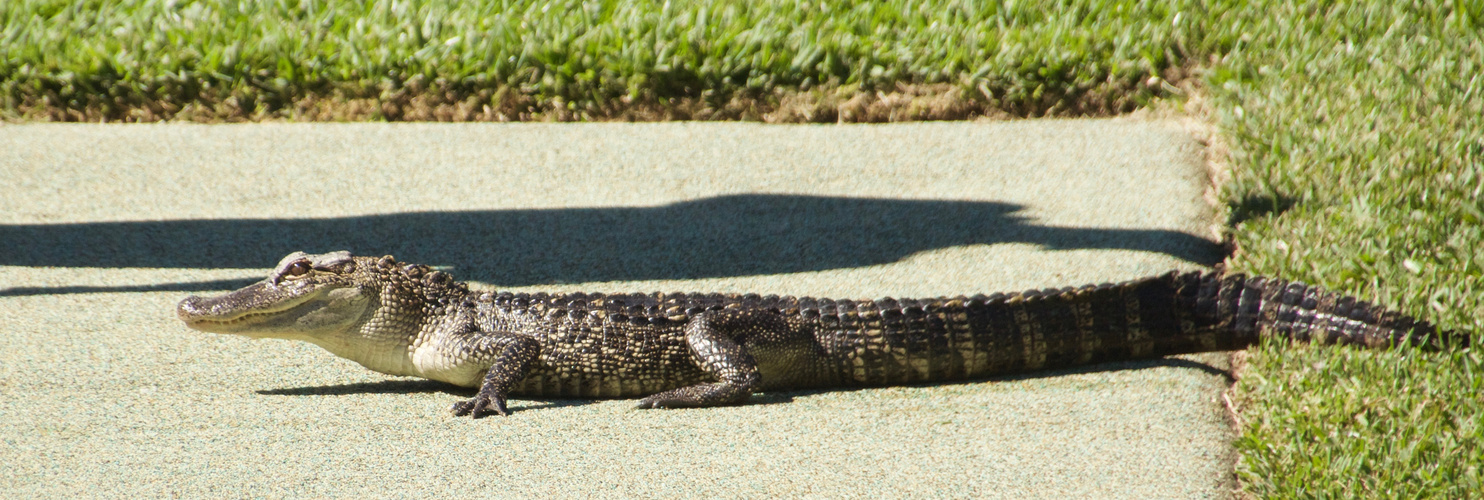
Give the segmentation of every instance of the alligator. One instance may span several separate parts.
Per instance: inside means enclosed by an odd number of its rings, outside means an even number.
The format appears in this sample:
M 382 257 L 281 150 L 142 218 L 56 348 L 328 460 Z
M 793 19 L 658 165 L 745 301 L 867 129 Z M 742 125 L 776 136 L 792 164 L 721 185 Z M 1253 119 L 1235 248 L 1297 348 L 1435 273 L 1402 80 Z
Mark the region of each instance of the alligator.
M 1215 271 L 1176 272 L 1119 283 L 985 295 L 916 299 L 840 300 L 791 296 L 683 293 L 619 294 L 583 293 L 518 293 L 476 290 L 429 266 L 399 262 L 391 256 L 365 258 L 344 251 L 313 255 L 298 251 L 283 258 L 265 280 L 216 297 L 189 296 L 180 302 L 176 312 L 188 327 L 207 332 L 307 341 L 380 373 L 424 378 L 478 389 L 476 396 L 452 405 L 456 416 L 508 415 L 507 396 L 639 398 L 638 408 L 704 407 L 745 403 L 755 391 L 910 384 L 969 379 L 1106 362 L 1156 358 L 1175 354 L 1243 349 L 1268 336 L 1303 341 L 1385 347 L 1407 344 L 1436 345 L 1448 335 L 1425 322 L 1300 282 Z

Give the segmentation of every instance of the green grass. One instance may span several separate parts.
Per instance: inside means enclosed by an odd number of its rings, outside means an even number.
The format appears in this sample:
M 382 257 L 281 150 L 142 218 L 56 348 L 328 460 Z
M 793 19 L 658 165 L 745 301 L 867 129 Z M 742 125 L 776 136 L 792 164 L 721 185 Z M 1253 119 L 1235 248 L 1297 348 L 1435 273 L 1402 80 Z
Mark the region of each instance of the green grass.
M 1208 74 L 1209 87 L 1218 100 L 1219 124 L 1233 147 L 1234 176 L 1223 192 L 1240 221 L 1231 230 L 1243 249 L 1230 260 L 1235 268 L 1320 284 L 1430 319 L 1448 328 L 1484 332 L 1484 222 L 1480 195 L 1484 190 L 1484 19 L 1484 3 L 1337 2 L 1302 5 L 1289 2 L 1260 2 L 1218 20 L 1241 39 Z M 1251 351 L 1252 366 L 1234 388 L 1244 419 L 1239 472 L 1247 489 L 1264 497 L 1484 497 L 1484 350 L 1477 337 L 1471 349 L 1436 352 L 1306 348 L 1276 341 Z
M 625 101 L 663 104 L 677 98 L 723 102 L 739 95 L 768 103 L 779 91 L 812 89 L 893 90 L 900 84 L 945 84 L 972 91 L 964 95 L 1019 114 L 1126 112 L 1160 91 L 1141 83 L 1180 64 L 1185 24 L 1172 21 L 1194 2 L 1079 1 L 1010 3 L 971 1 L 802 2 L 798 1 L 456 1 L 331 0 L 315 1 L 137 1 L 8 0 L 0 5 L 0 95 L 11 114 L 53 110 L 51 119 L 117 119 L 170 117 L 187 104 L 253 116 L 290 116 L 305 98 L 404 100 L 409 96 L 502 109 L 517 103 L 531 113 L 571 110 L 573 119 L 606 117 Z
M 11 0 L 0 5 L 0 108 L 12 119 L 298 118 L 405 119 L 631 119 L 635 108 L 658 109 L 647 116 L 762 119 L 803 99 L 805 120 L 959 117 L 998 113 L 1026 116 L 1118 113 L 1176 93 L 1151 76 L 1195 84 L 1214 109 L 1211 117 L 1231 152 L 1232 178 L 1222 188 L 1239 251 L 1228 262 L 1234 269 L 1307 281 L 1383 304 L 1453 329 L 1484 332 L 1484 41 L 1484 2 L 1109 1 L 1017 2 L 549 2 L 323 1 L 80 2 Z M 1273 341 L 1254 349 L 1234 391 L 1241 421 L 1239 476 L 1246 492 L 1262 497 L 1467 497 L 1484 495 L 1484 347 L 1476 336 L 1472 345 L 1438 352 L 1308 347 Z M 961 103 L 946 113 L 845 114 L 846 104 L 890 92 L 932 94 Z M 465 112 L 418 113 L 418 106 Z

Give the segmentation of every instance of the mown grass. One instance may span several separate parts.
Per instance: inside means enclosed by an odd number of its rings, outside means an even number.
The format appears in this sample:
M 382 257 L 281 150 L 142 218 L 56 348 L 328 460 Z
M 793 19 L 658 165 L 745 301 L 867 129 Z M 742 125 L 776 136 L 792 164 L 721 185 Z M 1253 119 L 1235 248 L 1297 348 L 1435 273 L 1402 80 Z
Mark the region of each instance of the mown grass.
M 0 4 L 0 95 L 10 113 L 54 119 L 159 119 L 182 113 L 192 117 L 295 117 L 322 101 L 371 100 L 368 112 L 346 111 L 357 118 L 402 119 L 411 99 L 423 99 L 422 106 L 464 106 L 463 118 L 614 118 L 635 104 L 659 108 L 711 109 L 705 117 L 754 118 L 780 105 L 784 94 L 821 101 L 917 85 L 946 85 L 969 103 L 965 116 L 988 109 L 1020 115 L 1112 113 L 1128 111 L 1163 91 L 1142 83 L 1153 74 L 1180 78 L 1184 24 L 1175 18 L 1195 2 L 1086 1 L 1036 2 L 939 1 L 578 1 L 424 0 L 134 1 L 12 0 Z M 734 98 L 762 110 L 725 110 Z
M 1232 143 L 1234 174 L 1223 193 L 1238 221 L 1230 230 L 1242 249 L 1229 260 L 1235 268 L 1317 283 L 1433 320 L 1445 328 L 1484 332 L 1484 217 L 1480 195 L 1484 188 L 1484 5 L 1479 2 L 1264 2 L 1230 11 L 1212 25 L 1229 26 L 1238 41 L 1207 74 L 1224 137 Z M 1234 388 L 1243 418 L 1239 472 L 1248 491 L 1271 497 L 1418 497 L 1463 498 L 1484 496 L 1484 347 L 1476 336 L 1472 348 L 1434 352 L 1312 348 L 1275 341 L 1249 351 L 1251 364 Z
M 1235 269 L 1316 283 L 1463 331 L 1484 331 L 1484 41 L 1484 3 L 1476 1 L 1408 2 L 1187 1 L 669 2 L 210 1 L 186 2 L 13 0 L 0 4 L 0 106 L 10 118 L 79 120 L 232 119 L 760 119 L 774 121 L 874 121 L 1004 114 L 1019 116 L 1110 114 L 1182 93 L 1162 81 L 1191 84 L 1206 96 L 1233 169 L 1222 191 L 1238 252 L 1228 262 Z M 1240 422 L 1238 474 L 1247 493 L 1267 497 L 1472 497 L 1484 493 L 1484 348 L 1477 337 L 1470 346 L 1440 351 L 1318 348 L 1273 341 L 1253 349 L 1234 391 Z

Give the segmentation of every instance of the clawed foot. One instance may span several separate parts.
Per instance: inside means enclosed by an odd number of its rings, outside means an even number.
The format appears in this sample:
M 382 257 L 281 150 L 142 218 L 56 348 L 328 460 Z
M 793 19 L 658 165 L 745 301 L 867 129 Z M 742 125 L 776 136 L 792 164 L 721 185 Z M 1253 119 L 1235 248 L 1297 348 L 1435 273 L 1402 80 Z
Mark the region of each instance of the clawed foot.
M 676 401 L 662 397 L 664 394 L 657 394 L 641 399 L 635 407 L 637 409 L 646 409 L 673 408 L 685 406 Z
M 482 393 L 473 398 L 455 403 L 451 408 L 454 416 L 470 416 L 476 419 L 483 417 L 487 410 L 502 416 L 509 416 L 505 397 L 498 395 L 489 395 Z
M 724 383 L 710 383 L 685 387 L 655 394 L 641 399 L 635 408 L 639 409 L 674 408 L 693 408 L 732 405 L 745 403 L 751 395 L 750 390 Z

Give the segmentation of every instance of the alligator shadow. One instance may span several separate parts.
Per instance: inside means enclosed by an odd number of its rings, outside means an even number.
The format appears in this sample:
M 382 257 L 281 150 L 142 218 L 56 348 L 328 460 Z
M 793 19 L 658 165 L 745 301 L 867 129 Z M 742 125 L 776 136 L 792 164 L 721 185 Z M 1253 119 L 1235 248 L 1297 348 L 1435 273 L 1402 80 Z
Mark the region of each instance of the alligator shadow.
M 338 396 L 362 394 L 405 394 L 439 392 L 452 395 L 462 395 L 466 392 L 472 395 L 472 390 L 436 381 L 421 379 L 390 379 L 382 381 L 332 385 L 256 390 L 256 394 L 265 395 L 294 396 Z
M 1222 376 L 1226 383 L 1234 382 L 1229 371 L 1197 361 L 1176 357 L 1167 357 L 1147 360 L 1112 362 L 972 379 L 900 385 L 904 387 L 929 387 L 1050 378 L 1081 374 L 1100 373 L 1166 367 L 1198 370 L 1213 376 Z M 427 380 L 397 379 L 376 382 L 259 390 L 255 392 L 261 395 L 308 396 L 371 394 L 402 394 L 438 392 L 459 398 L 473 397 L 478 390 Z M 874 389 L 880 387 L 840 387 L 761 392 L 754 395 L 745 406 L 785 404 L 793 402 L 796 398 L 835 392 L 851 392 Z M 601 402 L 606 399 L 582 398 L 530 398 L 516 395 L 511 397 L 511 411 L 582 406 Z
M 292 251 L 324 252 L 342 249 L 365 255 L 392 254 L 404 261 L 451 267 L 456 277 L 506 286 L 636 280 L 673 280 L 805 272 L 893 263 L 921 251 L 965 245 L 1024 243 L 1051 250 L 1110 249 L 1160 253 L 1203 265 L 1221 261 L 1220 249 L 1208 240 L 1174 230 L 1058 227 L 1039 225 L 1017 213 L 1026 207 L 1010 203 L 952 200 L 914 200 L 767 194 L 742 194 L 700 199 L 661 206 L 420 212 L 312 219 L 223 219 L 0 225 L 0 266 L 139 268 L 213 268 L 264 269 Z M 109 291 L 195 291 L 207 286 L 236 287 L 243 279 L 201 283 L 165 283 L 116 287 L 11 288 L 0 290 L 0 295 Z
M 1235 381 L 1230 372 L 1206 363 L 1178 357 L 1166 357 L 1153 359 L 1109 362 L 1053 369 L 1033 371 L 959 380 L 892 385 L 899 387 L 934 387 L 975 384 L 989 382 L 1009 382 L 1025 380 L 1046 379 L 1073 375 L 1127 371 L 1164 367 L 1197 370 L 1212 376 L 1221 377 L 1227 385 Z M 765 397 L 777 398 L 782 401 L 791 401 L 797 397 L 836 392 L 850 392 L 883 388 L 883 386 L 863 386 L 853 387 L 806 389 L 755 394 L 754 398 Z
M 365 394 L 395 394 L 442 393 L 457 399 L 471 398 L 477 393 L 476 389 L 457 386 L 435 381 L 419 379 L 395 379 L 380 381 L 347 384 L 256 390 L 256 394 L 280 396 L 339 396 Z M 602 401 L 594 399 L 546 399 L 515 396 L 511 398 L 509 408 L 513 411 L 538 409 L 582 406 Z

